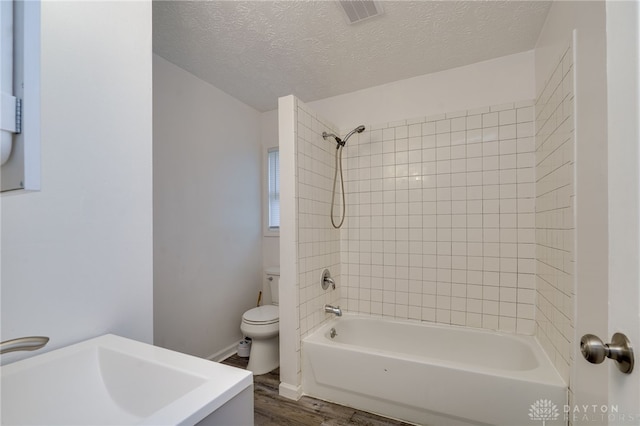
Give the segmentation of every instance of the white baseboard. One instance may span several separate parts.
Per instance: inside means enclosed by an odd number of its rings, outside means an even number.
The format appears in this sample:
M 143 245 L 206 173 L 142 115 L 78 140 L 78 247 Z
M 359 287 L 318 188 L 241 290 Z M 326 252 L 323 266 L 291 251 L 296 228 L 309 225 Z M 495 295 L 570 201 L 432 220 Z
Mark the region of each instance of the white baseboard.
M 212 360 L 210 361 L 220 362 L 224 360 L 237 352 L 237 343 L 235 343 L 207 357 L 207 359 Z
M 299 400 L 303 394 L 301 385 L 297 386 L 281 382 L 279 386 L 279 395 L 286 398 L 293 400 Z

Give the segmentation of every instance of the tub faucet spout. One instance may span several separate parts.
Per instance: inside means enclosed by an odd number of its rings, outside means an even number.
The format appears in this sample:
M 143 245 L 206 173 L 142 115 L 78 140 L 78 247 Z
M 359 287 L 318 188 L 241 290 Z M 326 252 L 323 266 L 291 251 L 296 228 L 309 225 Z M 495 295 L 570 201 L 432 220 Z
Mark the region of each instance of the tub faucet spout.
M 31 351 L 39 349 L 45 346 L 48 342 L 50 338 L 43 336 L 31 336 L 27 337 L 23 337 L 5 341 L 0 342 L 0 354 L 16 351 Z
M 336 307 L 331 305 L 325 304 L 324 307 L 324 311 L 327 313 L 332 313 L 336 315 L 337 316 L 342 316 L 342 311 L 340 307 L 338 306 Z

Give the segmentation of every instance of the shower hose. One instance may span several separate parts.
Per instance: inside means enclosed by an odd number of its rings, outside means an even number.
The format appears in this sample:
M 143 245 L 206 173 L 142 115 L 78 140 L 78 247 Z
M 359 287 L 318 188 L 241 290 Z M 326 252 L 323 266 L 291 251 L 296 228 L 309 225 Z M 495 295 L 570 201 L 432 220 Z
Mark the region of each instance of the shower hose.
M 346 207 L 344 185 L 343 173 L 342 164 L 342 153 L 343 145 L 338 145 L 335 155 L 335 168 L 334 175 L 332 196 L 331 205 L 331 221 L 334 228 L 339 229 L 342 225 L 345 219 Z M 341 218 L 338 224 L 336 224 L 336 218 L 334 216 L 335 198 L 338 169 L 340 173 L 340 179 L 342 199 L 342 211 Z

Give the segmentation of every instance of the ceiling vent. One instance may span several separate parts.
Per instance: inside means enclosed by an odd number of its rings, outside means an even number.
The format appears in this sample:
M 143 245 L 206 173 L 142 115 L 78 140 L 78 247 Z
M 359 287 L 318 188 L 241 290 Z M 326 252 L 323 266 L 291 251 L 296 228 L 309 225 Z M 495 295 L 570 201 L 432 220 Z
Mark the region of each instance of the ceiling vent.
M 338 1 L 340 8 L 344 13 L 349 24 L 354 24 L 383 14 L 382 4 L 378 1 L 366 0 L 342 0 Z

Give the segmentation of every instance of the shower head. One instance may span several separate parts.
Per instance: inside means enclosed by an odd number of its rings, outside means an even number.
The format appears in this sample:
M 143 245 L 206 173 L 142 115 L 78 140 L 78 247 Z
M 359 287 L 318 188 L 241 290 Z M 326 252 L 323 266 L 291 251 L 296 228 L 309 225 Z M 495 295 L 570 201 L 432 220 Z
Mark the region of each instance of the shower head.
M 333 137 L 337 143 L 337 149 L 342 146 L 343 147 L 346 143 L 349 138 L 355 133 L 361 133 L 365 130 L 365 126 L 364 125 L 360 125 L 348 133 L 344 138 L 345 139 L 340 139 L 339 137 L 332 133 L 323 132 L 322 135 L 325 140 L 328 137 Z
M 347 134 L 344 139 L 345 143 L 349 137 L 355 133 L 361 133 L 365 130 L 365 126 L 364 125 L 360 125 Z

